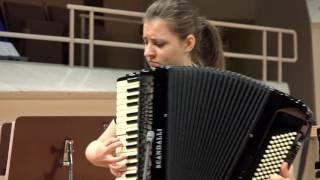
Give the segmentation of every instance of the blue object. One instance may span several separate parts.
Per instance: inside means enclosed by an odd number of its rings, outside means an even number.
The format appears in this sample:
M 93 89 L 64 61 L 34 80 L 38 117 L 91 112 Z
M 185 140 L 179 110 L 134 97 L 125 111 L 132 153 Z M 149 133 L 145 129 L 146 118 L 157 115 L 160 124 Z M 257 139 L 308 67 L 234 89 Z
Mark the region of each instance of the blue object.
M 6 31 L 5 27 L 2 20 L 0 18 L 0 31 Z M 0 37 L 0 41 L 8 41 L 8 38 L 4 37 Z

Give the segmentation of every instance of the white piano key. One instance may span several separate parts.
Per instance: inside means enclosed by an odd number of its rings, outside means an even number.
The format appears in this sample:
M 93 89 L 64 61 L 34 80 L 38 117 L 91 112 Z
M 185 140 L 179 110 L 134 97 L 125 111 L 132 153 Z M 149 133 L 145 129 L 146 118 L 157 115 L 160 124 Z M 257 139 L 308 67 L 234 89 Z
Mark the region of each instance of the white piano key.
M 128 169 L 126 170 L 131 171 L 137 171 L 138 170 L 137 166 L 131 166 L 126 168 Z
M 138 134 L 133 134 L 127 135 L 129 134 L 124 134 L 122 135 L 118 135 L 119 138 L 123 137 L 128 138 L 134 138 L 138 137 Z
M 136 163 L 134 164 L 138 163 L 138 159 L 136 158 L 134 159 L 127 159 L 127 164 L 130 164 L 133 163 L 131 164 Z
M 138 110 L 138 105 L 134 105 L 136 106 L 123 106 L 119 109 L 117 106 L 117 110 L 118 112 L 116 113 L 122 114 L 126 114 L 132 112 L 138 112 L 139 108 Z
M 134 131 L 138 131 L 138 127 L 136 126 L 131 126 L 127 128 L 116 128 L 116 135 L 120 135 L 127 134 L 127 132 Z
M 125 146 L 123 146 L 116 149 L 116 154 L 119 155 L 127 153 L 125 152 L 130 152 L 130 151 L 134 152 L 138 152 L 138 148 L 133 148 L 127 149 L 127 147 Z
M 116 135 L 118 136 L 122 135 L 126 137 L 126 138 L 130 138 L 127 136 L 134 135 L 138 135 L 139 131 L 138 133 L 138 127 L 136 126 L 128 126 L 128 128 L 117 128 L 116 131 Z
M 125 173 L 125 175 L 132 174 L 136 174 L 137 172 L 137 170 L 127 170 Z M 127 178 L 128 178 L 128 177 L 127 176 Z
M 116 111 L 121 111 L 126 110 L 126 109 L 134 106 L 138 106 L 138 100 L 135 101 L 127 102 L 121 104 L 117 104 L 116 109 L 118 110 Z
M 119 126 L 131 125 L 135 124 L 138 125 L 138 116 L 136 115 L 134 116 L 130 116 L 128 117 L 122 116 L 116 120 L 117 124 L 121 125 Z
M 127 123 L 128 121 L 123 122 L 125 121 L 119 121 L 121 122 L 117 121 L 117 129 L 130 129 L 135 127 L 138 128 L 138 123 L 131 123 L 129 124 Z
M 130 85 L 136 84 L 140 84 L 140 82 L 138 81 L 133 82 L 123 81 L 119 81 L 116 83 L 116 87 L 118 88 Z
M 118 155 L 133 156 L 137 156 L 138 154 L 138 153 L 137 149 L 131 149 L 133 150 L 129 150 L 125 152 L 119 152 Z
M 117 95 L 116 97 L 120 99 L 126 97 L 135 95 L 139 95 L 140 93 L 139 88 L 134 88 L 130 89 L 127 89 L 119 92 L 117 89 Z
M 138 152 L 138 148 L 133 148 L 127 149 L 127 147 L 125 146 L 123 146 L 116 149 L 116 154 L 119 155 L 126 155 L 126 157 L 128 153 L 129 155 L 132 154 L 137 154 Z
M 125 116 L 123 117 L 128 117 L 128 115 L 134 113 L 138 113 L 138 108 L 136 107 L 131 107 L 133 108 L 128 108 L 127 111 L 121 111 L 116 113 L 116 116 L 118 117 Z
M 122 84 L 118 85 L 117 83 L 117 91 L 121 91 L 119 92 L 123 91 L 127 91 L 127 89 L 138 88 L 140 87 L 140 83 L 138 82 L 132 82 L 134 83 L 129 83 L 121 85 Z
M 121 151 L 120 147 L 118 151 L 116 151 L 117 156 L 118 155 L 127 155 L 125 156 L 137 155 L 138 153 L 138 149 L 137 148 L 126 150 L 128 151 Z
M 137 145 L 138 143 L 138 141 L 134 141 L 130 142 L 127 141 L 127 137 L 126 136 L 122 136 L 121 138 L 120 136 L 120 140 L 124 146 Z
M 117 118 L 117 128 L 124 128 L 132 126 L 137 126 L 138 128 L 138 119 L 136 118 L 130 118 L 130 120 L 125 120 L 122 118 L 121 120 L 120 118 L 119 122 Z
M 138 178 L 136 177 L 126 177 L 125 174 L 123 176 L 115 178 L 117 179 L 115 180 L 135 180 Z
M 120 111 L 116 113 L 120 113 L 124 112 L 128 113 L 128 111 L 134 111 L 132 110 L 138 111 L 138 105 L 134 105 L 136 106 L 128 106 L 127 109 L 126 107 L 124 111 Z
M 138 119 L 138 116 L 133 116 L 127 117 L 123 116 L 121 117 L 117 117 L 116 121 L 118 122 L 116 123 L 126 123 L 127 121 L 136 120 Z
M 117 91 L 117 97 L 116 95 L 117 99 L 119 99 L 126 98 L 130 96 L 139 95 L 139 91 L 131 91 L 133 92 L 128 92 L 118 93 Z

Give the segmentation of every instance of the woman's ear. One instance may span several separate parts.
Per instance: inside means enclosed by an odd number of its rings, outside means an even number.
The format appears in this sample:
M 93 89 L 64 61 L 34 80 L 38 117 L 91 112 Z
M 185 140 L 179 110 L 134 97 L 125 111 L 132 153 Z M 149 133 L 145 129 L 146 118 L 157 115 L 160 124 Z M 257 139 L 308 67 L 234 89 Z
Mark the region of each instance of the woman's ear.
M 196 42 L 196 39 L 194 35 L 193 34 L 189 34 L 185 39 L 184 42 L 185 48 L 185 52 L 189 53 L 190 52 L 192 51 L 195 46 Z

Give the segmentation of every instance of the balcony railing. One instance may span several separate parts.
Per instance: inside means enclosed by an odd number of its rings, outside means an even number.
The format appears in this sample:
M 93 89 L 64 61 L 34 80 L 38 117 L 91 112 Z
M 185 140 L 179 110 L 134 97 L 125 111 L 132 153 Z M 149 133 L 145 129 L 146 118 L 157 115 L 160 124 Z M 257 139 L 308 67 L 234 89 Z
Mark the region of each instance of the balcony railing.
M 17 38 L 39 40 L 60 42 L 69 43 L 69 65 L 74 67 L 74 58 L 75 44 L 88 45 L 89 48 L 88 53 L 88 66 L 93 69 L 94 65 L 94 45 L 103 46 L 139 49 L 143 50 L 144 46 L 142 44 L 121 42 L 101 40 L 96 40 L 94 36 L 94 20 L 103 20 L 124 21 L 132 23 L 142 23 L 142 19 L 145 13 L 138 12 L 103 8 L 78 5 L 68 4 L 70 23 L 69 24 L 69 37 L 31 34 L 12 32 L 0 32 L 0 36 L 13 38 Z M 267 65 L 268 61 L 272 61 L 277 62 L 278 67 L 277 78 L 278 82 L 282 82 L 282 69 L 283 63 L 295 63 L 297 60 L 297 34 L 294 30 L 288 29 L 243 24 L 217 21 L 211 21 L 209 22 L 218 27 L 240 29 L 261 32 L 262 47 L 261 54 L 252 53 L 224 52 L 225 57 L 252 60 L 257 60 L 262 62 L 262 80 L 267 81 L 268 66 Z M 84 38 L 84 36 L 77 38 L 75 36 L 75 11 L 87 12 L 80 15 L 81 21 L 81 27 L 82 35 L 84 35 L 84 27 L 85 19 L 89 18 L 88 38 Z M 269 56 L 267 51 L 268 39 L 268 33 L 277 33 L 277 56 Z M 293 41 L 291 47 L 292 47 L 293 57 L 285 57 L 283 53 L 283 35 L 287 35 L 292 36 Z M 135 18 L 138 20 L 123 20 L 123 18 L 115 18 L 99 15 L 95 15 L 95 13 L 116 15 L 126 17 Z M 84 54 L 82 54 L 82 58 L 84 58 Z

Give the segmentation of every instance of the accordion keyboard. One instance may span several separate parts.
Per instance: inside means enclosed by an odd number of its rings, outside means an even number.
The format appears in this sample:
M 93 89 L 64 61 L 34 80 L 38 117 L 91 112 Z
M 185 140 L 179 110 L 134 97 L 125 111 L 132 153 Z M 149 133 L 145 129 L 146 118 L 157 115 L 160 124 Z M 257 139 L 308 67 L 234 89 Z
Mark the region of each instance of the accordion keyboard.
M 130 79 L 126 79 L 122 81 L 117 81 L 117 115 L 116 134 L 119 138 L 123 145 L 123 147 L 117 149 L 116 152 L 117 155 L 123 155 L 127 156 L 127 171 L 120 177 L 115 178 L 118 180 L 126 179 L 127 180 L 131 180 L 137 179 L 137 166 L 138 158 L 137 160 L 138 148 L 138 112 L 139 106 L 138 108 L 139 94 L 139 82 L 137 78 Z

